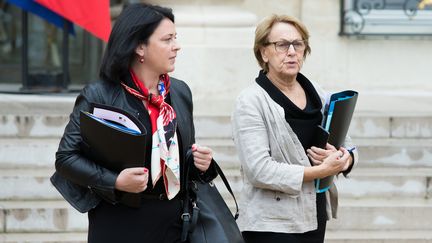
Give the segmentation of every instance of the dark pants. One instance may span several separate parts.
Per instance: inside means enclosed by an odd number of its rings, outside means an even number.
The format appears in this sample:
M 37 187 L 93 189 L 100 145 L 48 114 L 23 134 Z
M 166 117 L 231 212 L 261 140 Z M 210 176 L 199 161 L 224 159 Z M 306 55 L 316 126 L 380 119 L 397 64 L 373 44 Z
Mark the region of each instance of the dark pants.
M 114 205 L 105 202 L 101 202 L 97 207 L 88 213 L 89 222 L 88 243 L 175 243 L 180 242 L 181 230 L 181 214 L 182 210 L 181 201 L 177 199 L 171 200 L 143 200 L 140 208 L 131 208 L 120 204 Z
M 265 243 L 269 242 L 274 243 L 323 243 L 324 241 L 326 226 L 327 219 L 326 206 L 326 202 L 325 193 L 317 193 L 317 212 L 318 228 L 315 230 L 299 234 L 297 233 L 282 233 L 268 232 L 246 231 L 242 232 L 242 234 L 246 243 Z

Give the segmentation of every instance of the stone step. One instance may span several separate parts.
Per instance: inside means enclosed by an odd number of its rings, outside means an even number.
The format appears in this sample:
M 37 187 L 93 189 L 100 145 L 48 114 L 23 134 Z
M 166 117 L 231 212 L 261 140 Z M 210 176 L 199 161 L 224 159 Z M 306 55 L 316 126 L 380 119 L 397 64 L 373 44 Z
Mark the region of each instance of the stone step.
M 389 115 L 382 114 L 373 116 L 374 115 L 359 114 L 355 115 L 350 126 L 349 135 L 354 138 L 394 138 L 428 138 L 432 137 L 432 116 L 423 114 L 399 115 L 397 113 Z
M 347 198 L 420 198 L 432 198 L 432 168 L 362 168 L 361 167 L 353 170 L 348 179 L 340 176 L 337 182 L 337 186 L 340 197 Z
M 338 190 L 341 196 L 347 198 L 419 198 L 432 197 L 432 168 L 356 168 L 350 175 L 349 180 L 340 175 L 337 184 Z M 4 169 L 0 170 L 0 185 L 4 186 L 0 192 L 0 200 L 60 200 L 62 197 L 52 185 L 49 180 L 55 168 L 46 168 L 38 169 L 30 168 L 28 169 L 22 168 L 20 169 Z M 239 196 L 243 184 L 239 169 L 227 169 L 223 168 L 225 174 L 236 196 Z M 231 197 L 225 189 L 226 188 L 219 177 L 215 181 L 216 185 L 223 194 L 225 198 Z
M 338 218 L 330 221 L 327 227 L 332 230 L 419 230 L 432 230 L 432 224 L 430 224 L 430 219 L 432 216 L 432 199 L 404 199 L 406 200 L 387 198 L 389 199 L 367 199 L 357 200 L 341 198 L 339 201 L 339 205 Z
M 364 242 L 373 243 L 421 243 L 432 242 L 432 233 L 425 231 L 334 231 L 326 231 L 326 238 L 325 242 L 330 243 L 366 243 Z M 0 242 L 9 243 L 82 243 L 87 242 L 87 233 L 16 233 L 14 234 L 0 234 Z
M 5 243 L 87 243 L 87 233 L 81 232 L 61 233 L 57 233 L 52 232 L 48 233 L 0 233 L 0 242 Z
M 349 133 L 352 138 L 428 138 L 432 137 L 432 116 L 424 116 L 423 114 L 413 115 L 403 115 L 399 116 L 395 115 L 380 115 L 364 113 L 354 115 L 350 128 Z M 196 116 L 195 119 L 196 134 L 197 138 L 230 138 L 232 137 L 230 116 Z
M 6 233 L 16 233 L 27 232 L 31 233 L 46 232 L 67 232 L 86 231 L 88 227 L 87 216 L 86 214 L 81 214 L 70 206 L 63 200 L 57 200 L 53 201 L 0 201 L 1 214 L 0 223 L 0 228 Z
M 359 167 L 432 167 L 432 139 L 366 139 L 355 138 L 354 142 L 358 147 L 360 155 Z M 53 168 L 55 159 L 55 153 L 58 147 L 59 139 L 53 138 L 0 138 L 0 167 L 6 168 L 39 167 Z M 214 157 L 224 168 L 239 168 L 238 155 L 232 139 L 197 139 L 197 143 L 211 147 L 215 153 Z
M 357 139 L 353 139 L 354 143 L 358 146 L 360 157 L 359 167 L 364 167 L 432 167 L 432 139 L 364 139 Z
M 326 233 L 326 237 L 325 242 L 328 243 L 400 243 L 428 243 L 432 242 L 432 232 L 428 231 L 414 230 L 390 231 L 364 231 L 358 230 L 354 231 L 328 230 Z M 82 232 L 62 233 L 0 233 L 0 242 L 5 243 L 83 243 L 87 242 L 87 233 Z
M 391 198 L 383 199 L 364 199 L 358 200 L 343 198 L 339 198 L 338 218 L 328 221 L 327 229 L 331 231 L 374 231 L 378 230 L 383 231 L 403 231 L 407 230 L 418 231 L 427 231 L 432 232 L 432 224 L 430 224 L 430 217 L 432 217 L 432 199 L 395 199 Z M 235 210 L 235 205 L 233 199 L 229 198 L 225 201 L 234 215 Z M 240 218 L 242 212 L 240 207 Z
M 352 199 L 378 198 L 382 199 L 391 198 L 395 199 L 404 198 L 415 198 L 417 199 L 432 198 L 432 168 L 410 168 L 406 169 L 402 168 L 397 169 L 385 168 L 357 168 L 346 178 L 340 175 L 337 181 L 337 186 L 340 197 Z M 239 170 L 229 169 L 231 170 L 223 170 L 236 197 L 240 197 L 240 192 L 243 185 Z M 219 176 L 215 181 L 217 187 L 226 199 L 231 198 Z
M 54 168 L 50 169 L 4 169 L 0 170 L 0 185 L 2 185 L 2 190 L 0 190 L 0 200 L 58 200 L 62 199 L 61 195 L 54 187 L 51 183 L 49 179 L 53 172 L 54 172 Z
M 54 168 L 55 158 L 55 153 L 58 149 L 59 139 L 57 138 L 0 138 L 0 168 Z
M 427 230 L 432 231 L 432 226 L 429 221 L 432 216 L 432 203 L 431 199 L 426 200 L 412 199 L 368 199 L 356 200 L 341 198 L 338 215 L 338 219 L 331 220 L 328 225 L 329 230 L 339 231 L 340 230 L 361 230 L 365 231 L 374 230 Z M 66 202 L 59 200 L 54 201 L 0 201 L 0 228 L 5 233 L 19 233 L 24 232 L 29 233 L 52 232 L 86 232 L 88 223 L 86 214 L 82 214 L 73 209 Z M 234 210 L 234 204 L 232 199 L 227 199 L 226 201 L 231 210 Z M 408 222 L 407 219 L 413 219 Z
M 354 115 L 349 133 L 351 137 L 356 138 L 428 138 L 432 137 L 432 116 L 425 116 L 424 114 L 410 115 L 394 115 L 384 114 L 380 115 L 364 113 L 360 113 Z M 23 114 L 0 114 L 0 137 L 52 137 L 56 138 L 61 136 L 68 121 L 70 109 L 66 109 L 64 114 L 53 113 L 47 114 L 35 114 L 31 113 Z M 197 138 L 232 138 L 230 115 L 225 114 L 223 115 L 218 114 L 214 115 L 202 115 L 196 114 L 194 119 L 196 134 Z
M 325 242 L 328 243 L 394 243 L 428 243 L 432 242 L 432 231 L 422 230 L 370 230 L 366 231 L 358 230 L 328 230 L 326 233 Z
M 357 145 L 360 156 L 360 160 L 359 167 L 432 167 L 432 139 L 377 139 L 357 138 L 352 141 Z M 231 139 L 197 139 L 198 143 L 211 147 L 215 153 L 214 157 L 224 168 L 239 168 L 239 165 L 237 152 L 233 142 Z
M 0 137 L 21 137 L 25 138 L 30 137 L 60 137 L 63 133 L 66 125 L 69 119 L 68 115 L 59 114 L 57 115 L 50 115 L 28 114 L 29 115 L 22 114 L 18 115 L 12 114 L 6 114 L 4 115 L 0 115 L 1 122 L 0 129 Z

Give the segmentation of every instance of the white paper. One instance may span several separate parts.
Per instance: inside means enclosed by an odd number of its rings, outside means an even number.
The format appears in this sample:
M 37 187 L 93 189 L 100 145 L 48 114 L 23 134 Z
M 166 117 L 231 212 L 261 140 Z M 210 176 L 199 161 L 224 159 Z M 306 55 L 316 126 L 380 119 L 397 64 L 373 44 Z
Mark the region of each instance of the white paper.
M 126 116 L 120 113 L 110 110 L 108 110 L 101 108 L 94 107 L 93 114 L 95 116 L 99 118 L 118 123 L 128 128 L 138 131 L 142 134 L 142 132 L 136 124 L 130 119 Z

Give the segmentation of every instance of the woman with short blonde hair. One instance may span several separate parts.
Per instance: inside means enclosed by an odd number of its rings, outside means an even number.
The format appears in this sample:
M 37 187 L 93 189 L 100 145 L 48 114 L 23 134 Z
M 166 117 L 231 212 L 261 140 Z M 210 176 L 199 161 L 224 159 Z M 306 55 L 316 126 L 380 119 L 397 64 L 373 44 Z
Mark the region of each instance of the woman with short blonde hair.
M 247 243 L 272 242 L 272 243 L 323 242 L 327 219 L 336 216 L 337 196 L 334 185 L 326 192 L 321 192 L 315 188 L 314 180 L 341 173 L 349 174 L 357 157 L 357 152 L 349 152 L 345 147 L 352 147 L 348 137 L 340 150 L 328 143 L 325 150 L 314 146 L 315 132 L 322 121 L 326 95 L 322 89 L 303 75 L 300 70 L 306 57 L 311 51 L 309 44 L 309 34 L 305 26 L 293 17 L 282 15 L 273 15 L 261 22 L 256 29 L 254 51 L 257 60 L 262 69 L 253 84 L 241 92 L 237 99 L 232 118 L 233 135 L 241 163 L 241 171 L 244 183 L 241 196 L 239 226 Z

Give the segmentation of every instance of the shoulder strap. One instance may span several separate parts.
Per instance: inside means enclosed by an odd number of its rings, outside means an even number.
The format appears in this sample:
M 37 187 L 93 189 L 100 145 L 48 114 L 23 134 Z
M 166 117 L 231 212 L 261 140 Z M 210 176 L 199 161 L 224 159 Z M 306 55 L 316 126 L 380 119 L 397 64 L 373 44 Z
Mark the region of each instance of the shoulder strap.
M 193 229 L 197 219 L 198 212 L 196 211 L 197 207 L 193 206 L 194 215 L 190 216 L 190 204 L 189 206 L 190 196 L 189 183 L 190 167 L 193 162 L 189 161 L 192 157 L 191 157 L 191 149 L 187 153 L 185 166 L 184 171 L 184 175 L 183 182 L 181 186 L 183 190 L 184 194 L 183 211 L 182 217 L 183 225 L 182 229 L 181 240 L 184 241 L 187 239 L 187 236 L 191 229 Z M 238 203 L 237 202 L 233 192 L 227 179 L 222 170 L 214 159 L 212 161 L 218 174 L 221 178 L 225 185 L 227 189 L 233 198 L 236 206 L 236 212 L 234 218 L 237 219 L 239 215 Z
M 220 174 L 219 175 L 224 183 L 227 189 L 230 193 L 234 200 L 236 207 L 236 212 L 234 217 L 236 220 L 239 216 L 239 211 L 238 204 L 235 197 L 233 192 L 228 181 L 225 176 L 222 170 L 216 162 L 216 161 L 213 160 L 212 162 L 213 162 L 218 174 Z

